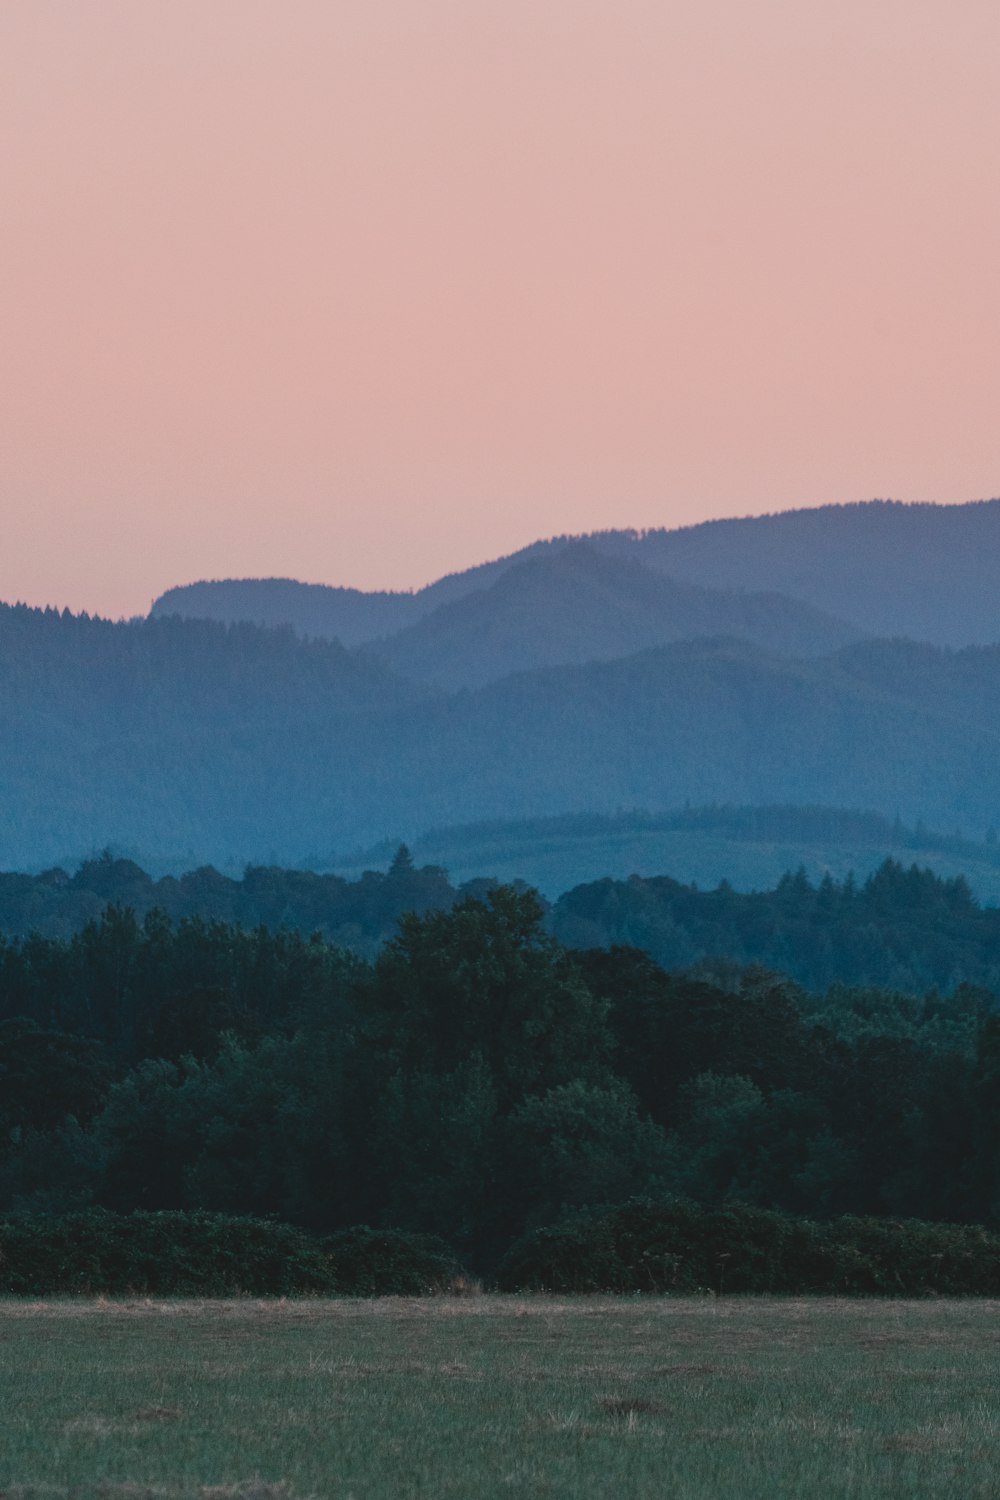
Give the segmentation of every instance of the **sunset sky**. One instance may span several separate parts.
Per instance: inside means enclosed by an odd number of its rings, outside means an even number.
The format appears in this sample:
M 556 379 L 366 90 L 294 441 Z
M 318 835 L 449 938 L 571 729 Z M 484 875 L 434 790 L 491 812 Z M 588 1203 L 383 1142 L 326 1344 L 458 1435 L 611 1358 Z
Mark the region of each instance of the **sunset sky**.
M 1 0 L 0 26 L 0 597 L 121 615 L 142 612 L 161 589 L 201 577 L 279 575 L 369 587 L 410 587 L 549 533 L 662 524 L 876 496 L 952 502 L 1000 494 L 1000 4 L 995 0 L 301 0 Z

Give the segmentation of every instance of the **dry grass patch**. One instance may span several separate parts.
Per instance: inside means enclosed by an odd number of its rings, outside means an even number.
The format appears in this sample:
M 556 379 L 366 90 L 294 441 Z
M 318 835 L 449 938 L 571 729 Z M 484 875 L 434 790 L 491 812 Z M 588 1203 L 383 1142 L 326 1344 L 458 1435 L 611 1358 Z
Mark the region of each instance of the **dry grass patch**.
M 284 1480 L 273 1483 L 255 1480 L 230 1484 L 202 1486 L 199 1491 L 200 1500 L 294 1500 L 294 1491 L 291 1484 Z
M 916 1432 L 907 1432 L 894 1434 L 884 1440 L 883 1447 L 887 1453 L 945 1453 L 954 1454 L 962 1451 L 962 1434 L 952 1427 L 944 1426 L 937 1429 L 927 1429 Z
M 300 1495 L 288 1481 L 273 1482 L 250 1479 L 229 1484 L 197 1486 L 193 1491 L 184 1486 L 165 1484 L 151 1484 L 129 1480 L 96 1482 L 84 1491 L 57 1485 L 34 1485 L 0 1488 L 0 1500 L 172 1500 L 190 1494 L 198 1500 L 319 1500 L 316 1496 Z
M 597 1404 L 603 1410 L 613 1416 L 624 1417 L 641 1414 L 666 1414 L 670 1409 L 659 1402 L 643 1398 L 605 1395 L 597 1398 Z

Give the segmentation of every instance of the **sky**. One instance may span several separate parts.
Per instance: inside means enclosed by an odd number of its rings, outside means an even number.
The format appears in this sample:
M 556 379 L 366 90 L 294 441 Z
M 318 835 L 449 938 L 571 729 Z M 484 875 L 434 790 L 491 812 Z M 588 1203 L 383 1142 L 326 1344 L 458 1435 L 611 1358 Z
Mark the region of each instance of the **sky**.
M 163 588 L 205 577 L 284 576 L 370 588 L 407 588 L 550 534 L 623 526 L 658 526 L 868 497 L 950 502 L 1000 495 L 1000 7 L 995 0 L 305 0 L 0 0 L 0 598 L 119 615 L 142 613 Z

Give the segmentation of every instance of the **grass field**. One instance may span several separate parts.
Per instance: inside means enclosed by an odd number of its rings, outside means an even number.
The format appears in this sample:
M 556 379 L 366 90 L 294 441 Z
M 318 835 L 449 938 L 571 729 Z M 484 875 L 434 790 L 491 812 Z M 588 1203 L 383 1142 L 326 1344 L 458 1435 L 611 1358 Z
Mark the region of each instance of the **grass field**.
M 192 1496 L 205 1500 L 393 1500 L 446 1496 L 475 1500 L 520 1496 L 671 1500 L 920 1496 L 998 1497 L 1000 1488 L 1000 1301 L 856 1302 L 830 1300 L 486 1298 L 458 1300 L 0 1303 L 0 1498 L 103 1496 L 125 1500 Z

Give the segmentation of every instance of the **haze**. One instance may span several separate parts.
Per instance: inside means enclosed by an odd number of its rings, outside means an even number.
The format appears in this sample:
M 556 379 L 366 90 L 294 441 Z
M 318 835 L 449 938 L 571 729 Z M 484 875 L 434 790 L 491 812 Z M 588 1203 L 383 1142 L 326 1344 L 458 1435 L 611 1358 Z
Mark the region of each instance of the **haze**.
M 0 13 L 1 257 L 0 597 L 131 615 L 167 586 L 200 577 L 275 574 L 369 587 L 408 587 L 547 534 L 619 525 L 657 525 L 877 495 L 956 502 L 1000 491 L 1000 277 L 1000 10 L 993 0 L 848 0 L 836 7 L 781 0 L 516 0 L 487 4 L 453 0 L 170 0 L 8 0 Z

